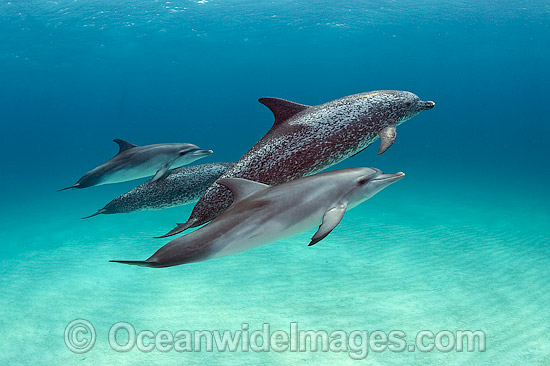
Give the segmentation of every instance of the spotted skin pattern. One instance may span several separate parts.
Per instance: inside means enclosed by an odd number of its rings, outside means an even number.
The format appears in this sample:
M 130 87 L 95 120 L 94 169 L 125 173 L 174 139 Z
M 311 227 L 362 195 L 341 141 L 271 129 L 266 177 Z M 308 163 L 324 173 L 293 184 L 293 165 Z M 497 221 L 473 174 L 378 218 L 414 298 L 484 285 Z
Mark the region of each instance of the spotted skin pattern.
M 420 101 L 418 96 L 410 92 L 389 90 L 356 94 L 305 109 L 286 120 L 275 124 L 232 168 L 227 170 L 220 178 L 240 177 L 271 185 L 279 184 L 321 171 L 363 150 L 378 138 L 378 133 L 386 127 L 399 125 L 424 110 L 432 108 L 435 103 Z M 195 227 L 214 219 L 232 203 L 230 190 L 214 182 L 199 200 L 186 224 L 178 224 L 179 230 L 174 229 L 170 234 L 174 234 L 191 227 Z
M 170 175 L 164 180 L 154 182 L 149 180 L 124 194 L 121 195 L 111 201 L 102 209 L 98 211 L 98 214 L 104 214 L 127 213 L 146 210 L 156 210 L 188 204 L 196 201 L 214 181 L 215 181 L 228 169 L 235 163 L 210 163 L 193 166 L 187 166 L 174 169 Z

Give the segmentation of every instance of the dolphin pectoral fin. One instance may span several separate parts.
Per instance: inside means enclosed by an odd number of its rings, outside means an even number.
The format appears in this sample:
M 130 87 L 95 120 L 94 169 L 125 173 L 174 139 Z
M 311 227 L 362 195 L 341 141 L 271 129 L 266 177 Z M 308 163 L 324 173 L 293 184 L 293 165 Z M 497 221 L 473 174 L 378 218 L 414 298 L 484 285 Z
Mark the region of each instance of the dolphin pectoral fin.
M 170 162 L 166 164 L 156 172 L 155 176 L 152 179 L 153 182 L 158 182 L 156 181 L 164 180 L 171 172 L 170 168 L 171 164 L 171 162 Z
M 324 214 L 322 222 L 317 231 L 312 238 L 308 246 L 314 245 L 325 238 L 341 221 L 347 208 L 347 204 L 341 204 L 329 210 Z
M 385 152 L 394 142 L 396 138 L 396 126 L 394 125 L 390 125 L 381 130 L 379 133 L 381 143 L 378 151 L 378 155 L 379 155 Z
M 231 192 L 233 196 L 234 202 L 239 201 L 259 191 L 266 189 L 271 186 L 265 184 L 250 180 L 241 178 L 223 178 L 218 180 L 217 179 L 217 183 L 222 185 L 228 188 Z

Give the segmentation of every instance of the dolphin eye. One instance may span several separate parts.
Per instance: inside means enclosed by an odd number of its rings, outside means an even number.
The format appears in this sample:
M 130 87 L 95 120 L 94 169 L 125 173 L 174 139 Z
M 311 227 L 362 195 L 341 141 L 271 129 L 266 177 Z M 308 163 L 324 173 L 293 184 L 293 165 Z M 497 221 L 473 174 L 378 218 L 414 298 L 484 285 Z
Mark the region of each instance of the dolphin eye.
M 365 185 L 369 180 L 366 178 L 362 178 L 358 180 L 358 185 Z

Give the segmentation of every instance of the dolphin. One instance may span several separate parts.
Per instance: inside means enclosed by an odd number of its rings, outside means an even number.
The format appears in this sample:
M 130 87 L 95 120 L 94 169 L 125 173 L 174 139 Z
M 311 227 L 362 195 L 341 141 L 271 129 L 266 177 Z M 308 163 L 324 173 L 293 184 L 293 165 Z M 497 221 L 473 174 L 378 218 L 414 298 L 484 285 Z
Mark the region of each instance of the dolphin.
M 242 178 L 225 178 L 217 181 L 232 192 L 234 200 L 233 204 L 219 216 L 204 226 L 186 235 L 172 240 L 145 261 L 110 261 L 121 263 L 159 268 L 207 260 L 239 253 L 265 244 L 283 239 L 314 228 L 321 223 L 317 231 L 311 239 L 310 246 L 324 239 L 341 221 L 346 211 L 365 201 L 389 185 L 404 177 L 404 173 L 384 174 L 376 168 L 361 167 L 343 169 L 321 173 L 274 186 L 270 186 Z
M 419 97 L 411 92 L 391 90 L 379 90 L 344 97 L 316 106 L 310 106 L 276 98 L 262 98 L 258 100 L 273 112 L 275 119 L 273 126 L 234 166 L 221 176 L 221 178 L 244 178 L 270 185 L 279 184 L 301 177 L 319 172 L 337 163 L 362 151 L 378 138 L 381 140 L 378 154 L 382 154 L 394 143 L 396 136 L 396 127 L 421 112 L 433 108 L 435 104 L 433 101 L 421 101 Z M 179 223 L 176 228 L 161 237 L 171 236 L 190 228 L 199 226 L 215 218 L 231 204 L 232 197 L 228 189 L 215 182 L 198 201 L 186 223 Z
M 170 169 L 183 166 L 194 161 L 212 154 L 213 150 L 203 150 L 194 144 L 186 143 L 167 143 L 142 146 L 137 146 L 126 141 L 118 139 L 112 140 L 119 145 L 119 150 L 118 154 L 106 162 L 88 172 L 73 185 L 59 190 L 60 191 L 69 189 L 84 188 L 100 185 L 129 181 L 154 175 L 153 181 L 161 180 L 167 177 L 170 173 Z
M 110 202 L 97 212 L 82 219 L 89 218 L 101 214 L 105 214 L 128 213 L 137 211 L 162 209 L 172 207 L 188 204 L 197 200 L 211 184 L 221 176 L 233 163 L 211 163 L 199 165 L 191 166 L 186 166 L 174 169 L 170 175 L 164 180 L 154 181 L 151 179 L 145 182 L 133 189 L 117 197 Z

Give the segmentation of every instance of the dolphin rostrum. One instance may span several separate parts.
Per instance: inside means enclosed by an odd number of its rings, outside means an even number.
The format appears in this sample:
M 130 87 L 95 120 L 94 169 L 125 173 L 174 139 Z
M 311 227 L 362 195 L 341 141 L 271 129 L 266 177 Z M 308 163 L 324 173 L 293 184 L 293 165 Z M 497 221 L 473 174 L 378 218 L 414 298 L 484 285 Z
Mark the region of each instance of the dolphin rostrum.
M 154 181 L 151 179 L 145 182 L 133 189 L 115 198 L 96 213 L 83 218 L 87 218 L 102 214 L 128 213 L 137 211 L 162 209 L 172 207 L 188 204 L 194 202 L 199 199 L 206 189 L 224 173 L 224 172 L 235 163 L 211 163 L 192 166 L 186 166 L 174 169 L 170 175 L 164 180 Z
M 260 102 L 268 107 L 274 113 L 275 121 L 271 129 L 232 167 L 220 178 L 244 178 L 271 185 L 282 183 L 321 171 L 363 150 L 379 137 L 381 141 L 378 154 L 384 153 L 393 143 L 396 137 L 396 127 L 422 111 L 433 108 L 435 103 L 431 101 L 422 101 L 415 94 L 405 91 L 383 90 L 356 94 L 315 106 L 309 106 L 275 98 L 260 98 Z M 214 183 L 198 201 L 186 223 L 182 223 L 163 237 L 173 235 L 192 227 L 200 226 L 216 217 L 230 205 L 232 198 L 230 192 L 220 184 Z
M 153 181 L 161 180 L 167 177 L 170 173 L 170 169 L 180 167 L 194 161 L 212 154 L 213 150 L 203 150 L 194 144 L 186 143 L 167 143 L 142 146 L 137 146 L 123 140 L 117 139 L 112 140 L 119 145 L 119 150 L 118 154 L 106 162 L 88 172 L 73 185 L 69 187 L 61 189 L 60 191 L 69 189 L 82 188 L 106 184 L 116 183 L 128 181 L 154 175 Z
M 272 242 L 283 239 L 314 228 L 321 223 L 317 231 L 313 236 L 309 245 L 314 245 L 326 237 L 341 221 L 346 211 L 360 204 L 391 184 L 403 178 L 404 173 L 383 174 L 379 169 L 363 167 L 343 169 L 321 173 L 274 186 L 270 186 L 241 178 L 225 178 L 217 181 L 231 190 L 234 200 L 233 204 L 219 216 L 206 225 L 186 235 L 172 240 L 145 261 L 111 261 L 121 263 L 151 267 L 166 267 L 205 260 L 239 253 Z

